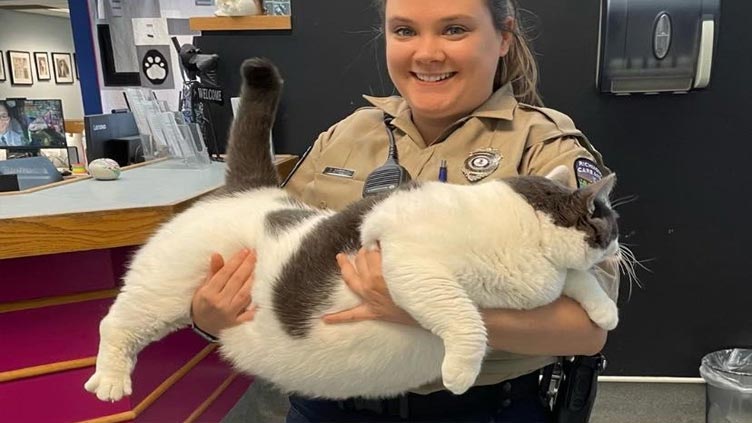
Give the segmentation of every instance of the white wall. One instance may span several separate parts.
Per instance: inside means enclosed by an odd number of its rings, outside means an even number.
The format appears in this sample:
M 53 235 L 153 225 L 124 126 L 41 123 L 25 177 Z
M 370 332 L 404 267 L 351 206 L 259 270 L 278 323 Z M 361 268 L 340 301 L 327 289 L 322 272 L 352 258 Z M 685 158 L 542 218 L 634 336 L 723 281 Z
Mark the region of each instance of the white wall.
M 6 76 L 6 81 L 0 82 L 0 98 L 13 97 L 25 97 L 31 99 L 62 99 L 65 119 L 82 119 L 84 114 L 79 82 L 74 76 L 74 84 L 56 84 L 51 70 L 52 79 L 48 81 L 37 81 L 36 76 L 36 70 L 33 63 L 33 55 L 34 51 L 74 53 L 74 47 L 70 19 L 26 13 L 7 11 L 0 11 L 0 49 L 3 53 Z M 7 50 L 28 51 L 31 55 L 34 84 L 30 86 L 12 85 L 10 81 L 10 71 L 7 56 Z M 51 55 L 48 55 L 51 63 Z

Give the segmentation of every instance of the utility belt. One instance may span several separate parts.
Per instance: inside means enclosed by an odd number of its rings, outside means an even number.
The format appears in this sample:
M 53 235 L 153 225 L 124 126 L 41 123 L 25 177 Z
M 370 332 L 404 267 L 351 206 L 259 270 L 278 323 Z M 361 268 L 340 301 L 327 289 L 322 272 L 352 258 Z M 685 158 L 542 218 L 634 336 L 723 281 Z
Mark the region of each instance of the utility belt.
M 439 391 L 424 395 L 409 393 L 394 398 L 379 400 L 356 398 L 338 401 L 311 399 L 295 396 L 289 397 L 292 407 L 308 414 L 318 415 L 325 421 L 347 421 L 352 412 L 373 416 L 375 421 L 462 421 L 471 413 L 500 413 L 518 401 L 537 401 L 552 411 L 553 421 L 559 423 L 588 423 L 597 390 L 597 377 L 605 367 L 605 360 L 602 354 L 592 356 L 579 356 L 562 360 L 543 369 L 541 378 L 541 370 L 493 385 L 475 386 L 462 395 L 455 395 L 448 391 Z
M 345 410 L 358 410 L 369 409 L 383 416 L 398 417 L 407 421 L 416 420 L 424 421 L 439 420 L 445 421 L 456 419 L 461 422 L 463 416 L 467 415 L 469 410 L 480 412 L 484 411 L 497 412 L 512 405 L 514 401 L 537 397 L 539 388 L 538 371 L 517 378 L 492 385 L 474 386 L 462 395 L 455 395 L 448 391 L 439 391 L 425 395 L 409 393 L 392 399 L 377 400 L 350 399 L 343 401 L 338 401 L 338 405 Z
M 552 411 L 556 423 L 588 423 L 597 392 L 597 378 L 605 369 L 607 363 L 604 355 L 600 353 L 593 356 L 579 356 L 563 358 L 557 362 L 543 369 L 540 387 L 540 394 L 542 399 Z

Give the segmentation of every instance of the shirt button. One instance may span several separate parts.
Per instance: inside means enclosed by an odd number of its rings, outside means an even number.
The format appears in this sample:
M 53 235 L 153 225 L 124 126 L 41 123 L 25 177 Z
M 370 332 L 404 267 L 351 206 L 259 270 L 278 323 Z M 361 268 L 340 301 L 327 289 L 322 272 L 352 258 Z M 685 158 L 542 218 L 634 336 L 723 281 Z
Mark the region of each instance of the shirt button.
M 504 408 L 506 408 L 510 406 L 512 401 L 511 399 L 507 398 L 502 401 L 501 406 Z
M 319 204 L 319 208 L 323 208 L 322 209 L 327 207 L 327 205 L 326 201 L 320 201 Z
M 507 382 L 502 385 L 502 389 L 505 394 L 507 394 L 511 393 L 512 389 L 512 387 L 510 382 Z

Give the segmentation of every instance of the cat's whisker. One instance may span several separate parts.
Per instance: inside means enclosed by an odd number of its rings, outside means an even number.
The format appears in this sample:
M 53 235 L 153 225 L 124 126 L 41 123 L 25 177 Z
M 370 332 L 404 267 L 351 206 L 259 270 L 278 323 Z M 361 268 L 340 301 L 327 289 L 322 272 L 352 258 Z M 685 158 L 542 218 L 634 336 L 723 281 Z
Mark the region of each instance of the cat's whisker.
M 638 195 L 627 195 L 629 196 L 620 197 L 611 201 L 611 206 L 612 208 L 616 208 L 629 203 L 636 201 L 639 197 Z
M 628 299 L 630 301 L 633 290 L 633 285 L 636 284 L 639 288 L 644 289 L 644 286 L 639 279 L 636 268 L 638 267 L 652 273 L 652 271 L 643 263 L 651 261 L 653 259 L 642 260 L 638 260 L 632 250 L 627 246 L 623 244 L 619 244 L 618 259 L 617 263 L 619 269 L 622 274 L 626 275 L 629 282 L 629 288 Z

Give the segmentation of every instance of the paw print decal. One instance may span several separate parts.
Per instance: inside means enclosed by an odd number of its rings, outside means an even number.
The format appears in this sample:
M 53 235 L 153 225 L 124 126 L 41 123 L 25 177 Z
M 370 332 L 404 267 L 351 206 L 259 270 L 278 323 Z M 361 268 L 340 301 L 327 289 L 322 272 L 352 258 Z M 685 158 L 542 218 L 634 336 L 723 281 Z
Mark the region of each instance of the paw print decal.
M 142 72 L 151 83 L 155 85 L 160 85 L 165 82 L 169 74 L 169 69 L 167 61 L 163 55 L 157 50 L 149 50 L 144 56 L 142 63 Z

